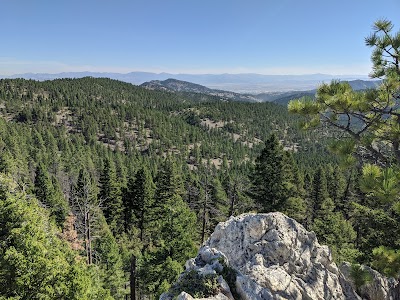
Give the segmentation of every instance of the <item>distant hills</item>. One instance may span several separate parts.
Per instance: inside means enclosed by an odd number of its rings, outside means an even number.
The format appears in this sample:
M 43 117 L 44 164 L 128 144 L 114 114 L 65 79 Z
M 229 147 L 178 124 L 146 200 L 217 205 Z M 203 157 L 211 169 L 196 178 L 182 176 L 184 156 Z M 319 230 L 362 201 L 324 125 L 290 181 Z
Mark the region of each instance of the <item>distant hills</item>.
M 278 104 L 285 105 L 291 100 L 303 97 L 304 96 L 314 96 L 317 90 L 315 89 L 304 91 L 275 92 L 254 94 L 245 94 L 215 89 L 211 89 L 205 86 L 185 81 L 177 80 L 171 78 L 163 81 L 154 80 L 141 84 L 141 86 L 151 90 L 155 90 L 175 92 L 197 93 L 204 94 L 211 96 L 215 96 L 220 98 L 220 100 L 244 101 L 249 102 L 274 102 Z M 353 81 L 348 81 L 354 90 L 360 90 L 377 87 L 380 81 L 373 81 L 355 80 Z
M 361 80 L 351 80 L 353 81 L 348 81 L 351 86 L 353 89 L 354 90 L 362 90 L 367 89 L 374 88 L 378 87 L 381 82 L 380 80 L 369 81 Z
M 260 102 L 260 99 L 254 95 L 246 94 L 242 94 L 229 91 L 219 90 L 215 89 L 211 89 L 205 86 L 171 78 L 163 81 L 158 80 L 154 80 L 141 84 L 141 86 L 151 90 L 157 90 L 175 92 L 197 93 L 206 94 L 212 96 L 218 97 L 222 100 L 242 101 L 249 102 Z
M 311 96 L 311 97 L 315 96 L 317 89 L 314 89 L 306 91 L 298 91 L 278 92 L 262 93 L 254 95 L 259 101 L 267 101 L 272 102 L 286 106 L 291 100 L 300 98 L 306 96 Z M 348 82 L 353 89 L 354 90 L 363 90 L 372 88 L 376 88 L 381 82 L 377 80 L 373 81 L 359 80 L 352 80 Z
M 153 80 L 164 81 L 171 78 L 182 81 L 189 82 L 205 86 L 211 89 L 230 91 L 238 93 L 254 93 L 273 92 L 304 91 L 314 89 L 323 82 L 328 82 L 333 79 L 344 80 L 348 81 L 353 80 L 367 81 L 368 77 L 364 75 L 337 75 L 319 74 L 297 75 L 266 75 L 249 73 L 247 74 L 180 74 L 162 73 L 140 72 L 121 73 L 99 72 L 67 72 L 58 74 L 40 73 L 31 73 L 19 74 L 8 76 L 0 76 L 0 78 L 19 78 L 39 80 L 49 80 L 63 78 L 80 78 L 84 77 L 109 78 L 139 85 Z

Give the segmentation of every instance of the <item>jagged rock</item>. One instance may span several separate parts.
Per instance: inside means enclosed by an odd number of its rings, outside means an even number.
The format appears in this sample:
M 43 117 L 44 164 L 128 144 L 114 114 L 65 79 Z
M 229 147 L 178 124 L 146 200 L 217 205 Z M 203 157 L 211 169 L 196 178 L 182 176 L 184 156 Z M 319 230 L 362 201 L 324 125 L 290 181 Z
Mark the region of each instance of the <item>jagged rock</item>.
M 267 214 L 245 214 L 231 219 L 218 225 L 213 233 L 206 243 L 208 247 L 217 249 L 227 257 L 229 265 L 240 272 L 236 282 L 236 290 L 243 299 L 360 299 L 351 286 L 346 282 L 333 261 L 328 247 L 319 245 L 314 232 L 309 232 L 297 222 L 280 213 L 271 213 Z
M 349 300 L 360 299 L 348 278 L 343 275 L 333 261 L 329 248 L 319 244 L 314 233 L 308 231 L 294 220 L 280 213 L 270 213 L 268 214 L 246 214 L 236 217 L 232 217 L 228 221 L 218 224 L 214 232 L 200 250 L 196 258 L 187 261 L 185 274 L 189 272 L 211 276 L 218 276 L 218 295 L 205 298 L 209 300 L 224 299 L 234 299 L 232 293 L 238 299 L 251 300 L 268 299 L 345 299 Z M 170 293 L 162 295 L 161 299 L 166 300 L 175 297 Z M 179 299 L 192 299 L 190 295 L 180 293 Z M 231 272 L 229 278 L 224 280 L 221 275 L 226 275 L 227 270 Z M 191 293 L 190 287 L 185 290 L 175 289 L 175 293 L 183 291 Z M 179 286 L 184 276 L 182 274 L 175 287 Z M 391 298 L 378 298 L 382 299 L 393 299 Z
M 392 278 L 387 278 L 376 271 L 367 266 L 361 266 L 362 269 L 368 272 L 371 276 L 371 281 L 358 288 L 360 296 L 364 299 L 375 300 L 393 300 L 398 299 L 399 296 L 397 296 L 398 293 L 399 283 L 396 279 Z M 340 270 L 344 276 L 352 285 L 355 290 L 356 288 L 352 279 L 350 275 L 351 269 L 351 264 L 347 263 L 344 263 L 340 266 Z
M 196 258 L 188 260 L 185 265 L 186 270 L 179 278 L 177 283 L 172 288 L 169 293 L 165 293 L 161 295 L 160 300 L 169 300 L 174 298 L 175 294 L 181 290 L 184 285 L 187 290 L 180 293 L 177 297 L 178 300 L 189 300 L 194 299 L 191 295 L 185 292 L 196 293 L 195 287 L 188 287 L 188 283 L 187 281 L 195 279 L 192 274 L 195 272 L 196 276 L 204 277 L 209 276 L 216 279 L 216 283 L 218 284 L 218 294 L 208 298 L 201 298 L 199 299 L 220 300 L 235 300 L 228 284 L 222 276 L 220 275 L 228 265 L 228 261 L 224 254 L 217 250 L 205 246 L 200 249 Z M 193 276 L 186 276 L 191 275 Z

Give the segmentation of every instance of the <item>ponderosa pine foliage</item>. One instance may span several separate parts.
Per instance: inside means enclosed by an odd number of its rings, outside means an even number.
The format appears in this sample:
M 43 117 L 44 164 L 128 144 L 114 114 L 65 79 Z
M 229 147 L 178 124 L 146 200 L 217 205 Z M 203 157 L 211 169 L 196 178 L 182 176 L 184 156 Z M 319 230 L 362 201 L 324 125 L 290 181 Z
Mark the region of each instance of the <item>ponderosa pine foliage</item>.
M 370 77 L 379 78 L 383 81 L 378 89 L 357 92 L 353 91 L 348 83 L 335 81 L 319 86 L 315 100 L 302 99 L 293 101 L 289 104 L 289 110 L 309 117 L 309 122 L 304 126 L 310 128 L 325 124 L 346 134 L 331 149 L 344 156 L 347 163 L 354 163 L 362 167 L 362 172 L 359 186 L 364 195 L 354 202 L 352 206 L 353 223 L 357 233 L 357 245 L 362 252 L 361 262 L 370 262 L 381 271 L 392 276 L 399 276 L 400 269 L 395 262 L 396 251 L 400 243 L 397 232 L 400 224 L 400 185 L 400 112 L 399 108 L 400 96 L 400 32 L 393 32 L 393 23 L 382 18 L 374 23 L 373 32 L 365 39 L 366 45 L 373 48 L 371 57 L 373 68 Z
M 400 115 L 398 108 L 400 81 L 400 65 L 399 61 L 400 33 L 391 33 L 393 25 L 389 20 L 378 20 L 374 25 L 372 34 L 365 39 L 367 46 L 373 47 L 372 61 L 373 65 L 372 78 L 379 78 L 383 80 L 379 89 L 357 92 L 353 91 L 348 83 L 335 81 L 329 84 L 323 84 L 318 88 L 316 100 L 302 100 L 292 101 L 289 105 L 290 111 L 313 117 L 305 126 L 317 126 L 321 121 L 346 133 L 347 133 L 346 144 L 338 145 L 338 150 L 343 150 L 347 154 L 354 153 L 360 159 L 384 166 L 388 166 L 392 163 L 400 164 L 399 126 L 400 122 Z

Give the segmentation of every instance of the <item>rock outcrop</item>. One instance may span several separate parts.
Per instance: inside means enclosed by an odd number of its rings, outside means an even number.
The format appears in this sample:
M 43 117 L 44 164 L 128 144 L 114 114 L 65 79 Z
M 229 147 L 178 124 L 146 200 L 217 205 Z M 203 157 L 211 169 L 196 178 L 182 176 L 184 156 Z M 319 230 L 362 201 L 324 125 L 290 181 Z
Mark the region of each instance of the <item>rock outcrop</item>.
M 358 288 L 358 293 L 363 299 L 374 300 L 392 300 L 399 299 L 400 295 L 398 295 L 398 281 L 393 278 L 388 278 L 382 275 L 378 272 L 367 266 L 361 266 L 361 269 L 368 272 L 371 280 Z M 340 270 L 344 276 L 352 285 L 355 290 L 356 288 L 351 277 L 351 264 L 347 263 L 343 263 L 340 267 Z
M 342 274 L 332 259 L 329 248 L 319 244 L 314 233 L 308 231 L 294 220 L 280 213 L 270 213 L 268 214 L 246 214 L 236 217 L 232 217 L 228 221 L 218 224 L 214 232 L 200 250 L 198 256 L 186 262 L 186 270 L 171 291 L 162 295 L 160 299 L 166 300 L 177 296 L 178 299 L 193 299 L 191 295 L 200 295 L 186 282 L 188 277 L 195 275 L 206 279 L 201 287 L 196 289 L 211 291 L 212 295 L 200 294 L 207 299 L 252 299 L 322 299 L 362 299 L 356 292 L 350 280 Z

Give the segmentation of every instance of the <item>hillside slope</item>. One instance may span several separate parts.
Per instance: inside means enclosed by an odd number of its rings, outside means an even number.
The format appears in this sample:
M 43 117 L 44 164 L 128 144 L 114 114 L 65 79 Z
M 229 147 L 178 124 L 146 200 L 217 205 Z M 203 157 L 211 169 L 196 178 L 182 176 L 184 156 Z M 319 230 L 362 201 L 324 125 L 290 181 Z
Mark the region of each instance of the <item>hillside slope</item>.
M 270 103 L 261 103 L 221 102 L 218 97 L 197 93 L 197 99 L 186 94 L 163 91 L 153 91 L 125 83 L 108 79 L 82 78 L 39 82 L 22 80 L 0 80 L 0 103 L 1 113 L 5 119 L 21 124 L 29 124 L 33 126 L 51 127 L 65 130 L 72 136 L 81 136 L 88 145 L 98 144 L 127 153 L 133 150 L 160 156 L 173 152 L 182 160 L 192 161 L 191 153 L 197 146 L 204 159 L 218 159 L 222 161 L 224 157 L 229 161 L 238 162 L 251 161 L 261 146 L 260 142 L 266 139 L 270 133 L 275 132 L 281 139 L 286 147 L 296 149 L 304 157 L 316 158 L 316 148 L 322 148 L 323 140 L 317 142 L 309 138 L 308 134 L 296 129 L 301 118 L 289 115 L 286 108 Z

